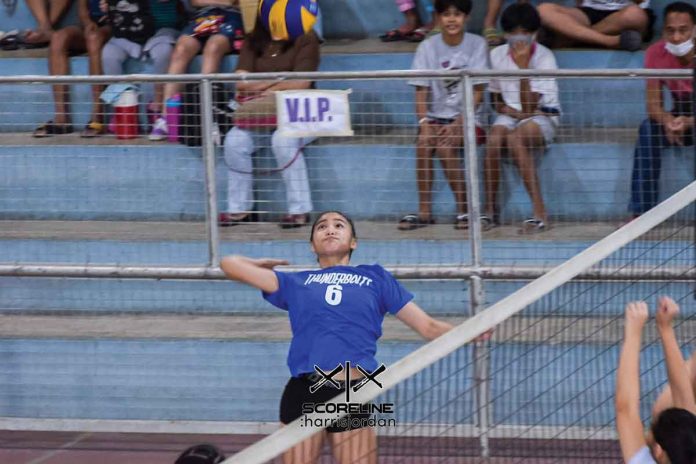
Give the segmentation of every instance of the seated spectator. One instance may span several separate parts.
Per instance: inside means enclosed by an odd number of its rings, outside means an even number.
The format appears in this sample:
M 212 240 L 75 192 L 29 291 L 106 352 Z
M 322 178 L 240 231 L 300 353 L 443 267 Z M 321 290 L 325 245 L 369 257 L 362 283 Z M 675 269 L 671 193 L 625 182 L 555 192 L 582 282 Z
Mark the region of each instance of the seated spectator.
M 319 40 L 315 32 L 311 31 L 293 41 L 285 38 L 272 37 L 258 18 L 254 29 L 243 45 L 235 73 L 306 71 L 317 71 L 319 64 Z M 221 212 L 219 220 L 221 226 L 232 226 L 252 220 L 252 156 L 259 142 L 268 135 L 234 126 L 226 135 L 224 143 L 224 155 L 228 169 L 228 201 L 227 212 Z M 310 221 L 309 212 L 313 209 L 306 165 L 301 149 L 314 138 L 293 138 L 282 136 L 275 130 L 271 137 L 271 149 L 276 159 L 286 187 L 288 206 L 288 213 L 281 220 L 280 227 L 291 228 L 307 225 Z M 236 83 L 237 95 L 249 98 L 266 96 L 280 90 L 309 89 L 314 85 L 309 81 L 252 81 Z
M 113 36 L 104 46 L 102 54 L 103 72 L 108 75 L 115 75 L 123 73 L 123 65 L 129 57 L 138 60 L 149 58 L 153 61 L 153 74 L 166 74 L 174 45 L 179 34 L 178 28 L 183 18 L 181 5 L 178 0 L 108 0 L 108 14 Z M 162 102 L 163 85 L 157 84 L 155 88 L 154 102 Z
M 432 214 L 433 154 L 438 155 L 447 179 L 455 197 L 456 204 L 455 229 L 468 229 L 468 222 L 465 185 L 460 157 L 460 153 L 464 144 L 461 112 L 462 98 L 459 79 L 447 80 L 430 80 L 416 79 L 408 82 L 416 88 L 416 111 L 419 127 L 416 150 L 416 174 L 419 197 L 419 214 L 408 214 L 401 219 L 398 226 L 399 230 L 412 230 L 435 223 Z M 485 40 L 479 36 L 465 32 L 465 25 L 472 7 L 471 0 L 435 0 L 436 17 L 442 32 L 426 39 L 418 48 L 411 69 L 430 70 L 455 69 L 488 69 L 488 51 Z M 480 106 L 485 84 L 476 84 L 474 94 L 475 105 Z
M 583 0 L 579 7 L 569 7 L 554 3 L 543 3 L 539 5 L 539 11 L 543 27 L 547 29 L 555 37 L 551 41 L 554 47 L 562 47 L 576 45 L 590 45 L 613 49 L 621 49 L 631 51 L 640 50 L 643 38 L 649 34 L 651 11 L 648 10 L 649 0 Z
M 667 464 L 692 463 L 696 461 L 696 406 L 691 382 L 672 326 L 679 309 L 676 303 L 668 297 L 662 297 L 655 318 L 665 357 L 667 373 L 673 406 L 659 412 L 652 424 L 649 439 L 646 440 L 640 416 L 640 387 L 639 370 L 642 332 L 648 317 L 648 308 L 644 302 L 633 302 L 626 305 L 625 316 L 624 338 L 617 371 L 615 400 L 616 424 L 622 455 L 625 462 L 631 464 Z
M 676 80 L 670 79 L 652 79 L 647 81 L 646 92 L 648 118 L 641 124 L 637 144 L 634 155 L 634 163 L 632 175 L 630 211 L 635 217 L 645 212 L 657 204 L 659 194 L 658 185 L 660 175 L 662 151 L 664 147 L 692 145 L 691 129 L 694 123 L 691 104 L 693 90 L 691 79 Z M 664 10 L 663 38 L 649 47 L 645 55 L 645 67 L 651 69 L 692 69 L 694 53 L 694 28 L 696 24 L 696 9 L 688 3 L 679 1 L 668 4 Z M 669 89 L 673 103 L 671 110 L 664 109 L 663 89 Z
M 26 0 L 27 5 L 37 22 L 37 29 L 25 31 L 22 38 L 23 42 L 30 45 L 41 46 L 47 45 L 50 41 L 55 28 L 67 11 L 72 3 L 72 0 Z
M 193 18 L 184 29 L 176 44 L 169 66 L 166 72 L 170 74 L 181 74 L 186 72 L 188 65 L 202 49 L 203 58 L 201 73 L 216 73 L 219 69 L 224 56 L 241 47 L 241 40 L 243 36 L 243 27 L 241 13 L 237 8 L 238 0 L 191 0 L 191 5 L 197 9 Z M 171 99 L 180 101 L 181 83 L 166 83 L 163 98 L 154 100 L 159 106 L 153 110 L 159 110 L 160 115 L 156 120 L 149 138 L 156 141 L 165 140 L 169 133 L 166 120 L 166 102 Z
M 49 54 L 49 71 L 51 75 L 66 75 L 70 73 L 70 52 L 88 52 L 89 71 L 92 76 L 102 74 L 101 53 L 104 44 L 110 36 L 111 32 L 106 16 L 99 7 L 100 0 L 78 0 L 78 13 L 81 25 L 68 26 L 55 32 L 51 35 Z M 69 87 L 64 84 L 55 84 L 53 88 L 55 111 L 54 119 L 38 127 L 34 132 L 34 137 L 45 137 L 73 132 L 69 106 Z M 99 97 L 103 89 L 103 85 L 92 85 L 92 111 L 90 119 L 81 136 L 86 137 L 93 137 L 104 133 L 103 116 L 103 106 Z
M 487 141 L 486 154 L 484 165 L 486 198 L 485 213 L 481 219 L 484 229 L 498 223 L 498 209 L 497 200 L 501 170 L 501 159 L 504 154 L 510 155 L 517 166 L 533 205 L 533 216 L 523 222 L 522 232 L 542 232 L 548 227 L 548 220 L 540 189 L 535 166 L 534 152 L 539 151 L 553 141 L 560 113 L 557 83 L 555 79 L 543 78 L 507 79 L 500 78 L 491 80 L 489 87 L 494 108 L 497 113 Z M 535 8 L 529 4 L 513 4 L 504 11 L 501 20 L 508 43 L 491 51 L 491 68 L 497 70 L 540 69 L 552 70 L 557 68 L 555 57 L 549 49 L 535 42 L 534 37 L 540 26 L 540 18 Z

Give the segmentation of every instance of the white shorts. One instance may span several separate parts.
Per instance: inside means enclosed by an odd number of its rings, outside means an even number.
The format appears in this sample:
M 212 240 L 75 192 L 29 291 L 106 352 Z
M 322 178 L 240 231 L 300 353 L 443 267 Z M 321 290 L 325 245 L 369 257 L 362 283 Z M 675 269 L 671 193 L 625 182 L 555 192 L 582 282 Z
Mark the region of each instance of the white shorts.
M 530 121 L 536 124 L 540 129 L 547 145 L 553 141 L 558 123 L 558 116 L 553 116 L 537 115 L 521 120 L 519 120 L 508 115 L 498 115 L 494 121 L 493 126 L 503 126 L 511 130 L 513 130 L 519 126 Z

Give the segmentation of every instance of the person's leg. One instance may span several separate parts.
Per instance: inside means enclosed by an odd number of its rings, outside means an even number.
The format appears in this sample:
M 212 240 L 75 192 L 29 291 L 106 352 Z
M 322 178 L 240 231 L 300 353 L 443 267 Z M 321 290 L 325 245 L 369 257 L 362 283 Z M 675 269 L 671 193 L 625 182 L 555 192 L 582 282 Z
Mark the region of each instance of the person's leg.
M 117 75 L 123 73 L 123 65 L 129 56 L 127 51 L 119 45 L 115 44 L 113 40 L 109 40 L 104 46 L 102 50 L 102 68 L 105 75 Z
M 624 8 L 611 14 L 591 27 L 602 34 L 618 36 L 622 32 L 626 30 L 634 30 L 644 34 L 647 28 L 649 19 L 645 10 L 634 4 Z
M 234 127 L 226 134 L 224 142 L 224 157 L 228 170 L 228 193 L 227 191 L 228 202 L 227 211 L 232 214 L 248 212 L 252 210 L 253 199 L 252 194 L 252 161 L 251 156 L 255 149 L 255 145 L 251 133 L 247 131 Z
M 541 3 L 538 8 L 543 26 L 555 32 L 557 35 L 565 37 L 576 43 L 583 43 L 597 45 L 609 48 L 619 48 L 619 36 L 608 35 L 592 28 L 589 19 L 580 9 L 562 6 L 554 3 Z
M 90 75 L 99 75 L 103 74 L 102 61 L 101 55 L 105 44 L 111 35 L 111 31 L 109 27 L 102 27 L 92 31 L 85 32 L 85 41 L 88 57 Z M 89 121 L 97 123 L 102 123 L 104 118 L 104 107 L 100 97 L 104 87 L 103 85 L 92 85 L 92 113 Z
M 232 46 L 228 38 L 224 35 L 220 34 L 216 34 L 209 38 L 203 50 L 203 59 L 201 71 L 203 73 L 214 73 L 218 71 L 221 63 L 224 56 L 232 51 Z
M 520 125 L 514 130 L 509 133 L 507 137 L 507 144 L 509 151 L 517 166 L 528 194 L 532 202 L 533 212 L 534 218 L 547 223 L 547 216 L 540 188 L 533 155 L 534 151 L 544 146 L 544 137 L 540 127 L 534 121 L 529 121 Z
M 416 175 L 419 200 L 419 217 L 423 220 L 429 220 L 431 217 L 433 173 L 433 165 L 434 145 L 432 137 L 427 133 L 420 132 L 418 136 L 416 147 Z
M 661 163 L 662 148 L 669 145 L 664 133 L 663 127 L 649 119 L 645 119 L 639 129 L 639 135 L 634 154 L 634 163 L 632 173 L 630 212 L 635 216 L 642 214 L 657 204 Z
M 153 38 L 149 40 L 145 47 L 145 49 L 152 60 L 153 64 L 153 72 L 156 74 L 166 74 L 170 64 L 170 61 L 176 40 L 177 31 L 168 28 L 164 28 L 159 30 Z M 163 94 L 164 84 L 156 84 L 154 88 L 153 105 L 155 110 L 159 113 L 163 102 Z
M 167 72 L 169 74 L 182 74 L 186 72 L 188 66 L 191 61 L 201 49 L 201 44 L 198 39 L 187 35 L 181 35 L 177 41 L 171 56 L 170 63 Z M 161 105 L 174 95 L 181 91 L 181 84 L 177 83 L 168 83 L 164 86 L 163 97 L 163 101 L 159 102 Z
M 56 26 L 71 4 L 72 0 L 26 0 L 27 5 L 37 22 L 36 30 L 28 31 L 24 39 L 27 43 L 34 44 L 43 44 L 49 42 Z
M 377 438 L 374 429 L 370 428 L 360 428 L 360 429 L 328 434 L 334 456 L 339 464 L 377 464 Z
M 509 130 L 507 127 L 500 125 L 493 125 L 488 135 L 486 142 L 486 152 L 484 160 L 484 174 L 485 202 L 484 213 L 493 220 L 496 216 L 498 210 L 497 199 L 502 171 L 501 161 L 506 145 L 506 141 Z
M 302 151 L 302 147 L 307 143 L 311 142 L 311 139 L 284 137 L 277 130 L 272 134 L 271 147 L 281 173 L 285 184 L 288 207 L 288 213 L 293 215 L 309 213 L 313 208 L 306 164 Z
M 49 48 L 49 71 L 51 75 L 66 75 L 70 73 L 69 50 L 85 50 L 85 38 L 82 30 L 77 26 L 69 26 L 55 32 L 52 36 Z M 64 84 L 57 84 L 53 86 L 53 91 L 55 110 L 54 122 L 58 125 L 70 124 L 71 120 L 69 106 L 69 87 Z
M 467 195 L 463 169 L 460 157 L 460 153 L 463 146 L 463 138 L 456 136 L 448 136 L 444 137 L 438 137 L 438 142 L 435 151 L 441 163 L 446 178 L 454 195 L 455 199 L 457 215 L 462 215 L 467 213 Z
M 322 430 L 283 453 L 283 464 L 315 464 L 318 460 L 321 452 L 325 437 L 327 434 L 325 430 Z

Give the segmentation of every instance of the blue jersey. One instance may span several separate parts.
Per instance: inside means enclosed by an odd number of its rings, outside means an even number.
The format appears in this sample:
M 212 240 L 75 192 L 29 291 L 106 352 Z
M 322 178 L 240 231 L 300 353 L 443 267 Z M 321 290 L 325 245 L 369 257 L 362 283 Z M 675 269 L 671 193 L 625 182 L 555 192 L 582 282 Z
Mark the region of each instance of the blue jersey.
M 334 369 L 337 365 L 348 361 L 369 371 L 377 369 L 376 352 L 376 343 L 382 334 L 382 323 L 386 313 L 395 314 L 414 297 L 392 275 L 379 265 L 362 265 L 356 266 L 337 266 L 314 271 L 292 273 L 276 272 L 280 288 L 274 293 L 263 293 L 264 298 L 275 306 L 288 311 L 293 335 L 287 361 L 292 375 L 296 377 L 304 373 L 313 373 L 315 364 L 325 371 Z

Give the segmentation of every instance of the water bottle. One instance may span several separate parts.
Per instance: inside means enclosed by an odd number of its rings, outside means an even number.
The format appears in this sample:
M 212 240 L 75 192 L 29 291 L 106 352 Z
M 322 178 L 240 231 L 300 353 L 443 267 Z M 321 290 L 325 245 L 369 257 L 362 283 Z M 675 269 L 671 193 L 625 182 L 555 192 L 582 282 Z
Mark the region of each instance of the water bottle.
M 166 100 L 166 121 L 168 133 L 167 137 L 169 142 L 179 143 L 179 131 L 181 112 L 182 101 L 181 94 L 177 94 Z

